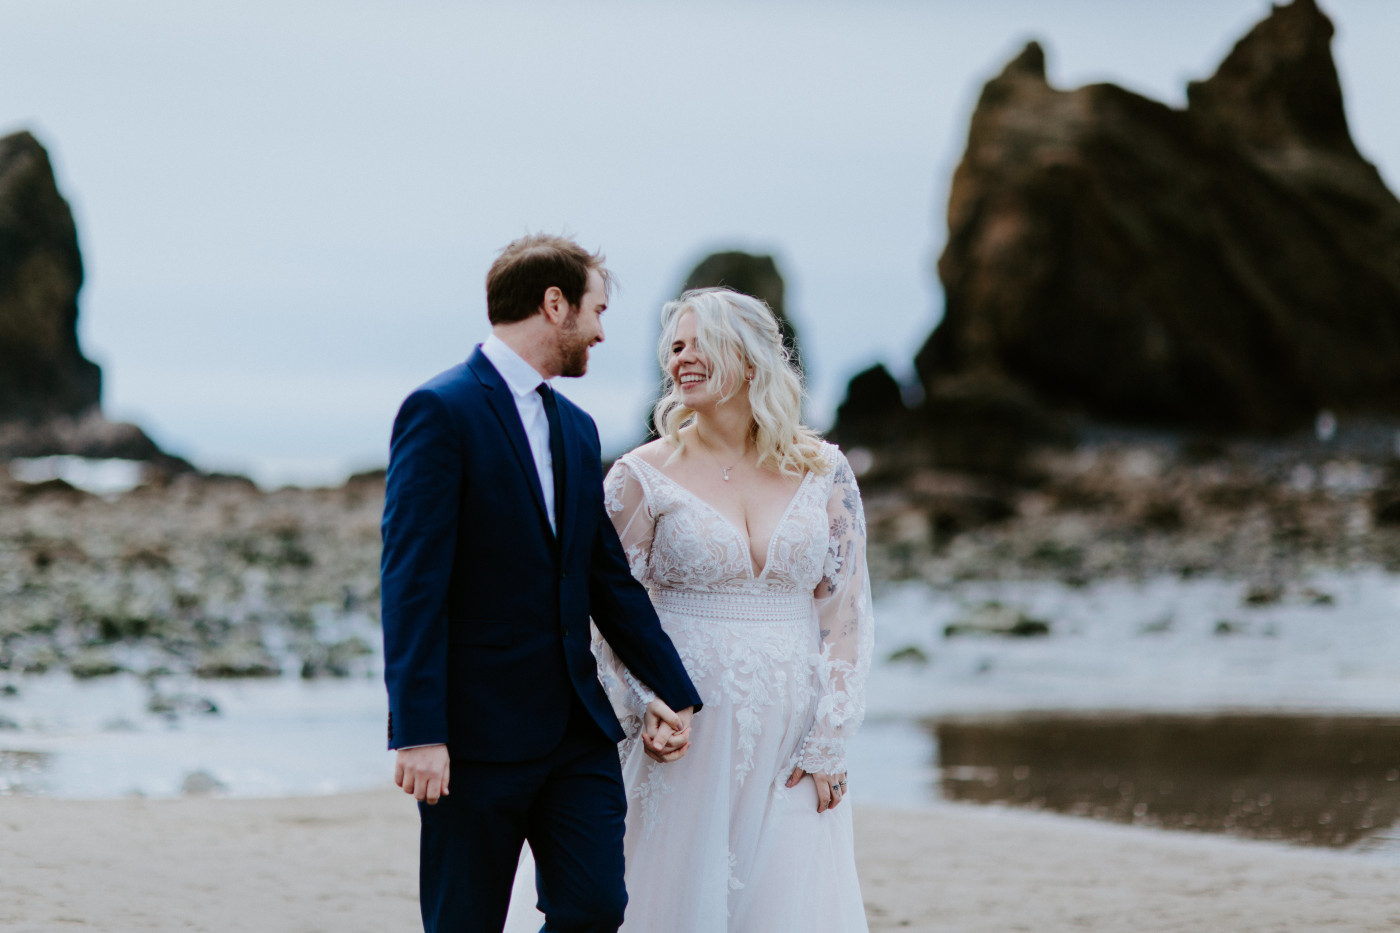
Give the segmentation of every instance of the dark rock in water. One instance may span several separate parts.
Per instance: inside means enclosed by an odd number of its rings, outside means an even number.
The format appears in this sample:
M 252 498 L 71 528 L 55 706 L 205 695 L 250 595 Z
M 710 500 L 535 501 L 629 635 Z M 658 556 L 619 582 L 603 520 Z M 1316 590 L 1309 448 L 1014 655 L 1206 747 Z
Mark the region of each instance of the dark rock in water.
M 324 676 L 343 678 L 351 676 L 358 662 L 375 655 L 374 648 L 364 639 L 357 635 L 347 639 L 329 644 L 316 643 L 309 646 L 303 656 L 301 675 L 302 679 L 313 679 Z
M 71 674 L 78 679 L 88 679 L 116 674 L 124 670 L 123 666 L 109 654 L 99 649 L 86 650 L 69 660 L 68 667 Z
M 21 132 L 0 138 L 0 421 L 21 420 L 35 422 L 56 417 L 83 415 L 99 404 L 101 380 L 100 369 L 81 354 L 77 338 L 77 295 L 84 277 L 76 230 L 69 206 L 57 189 L 47 152 L 30 133 Z
M 983 89 L 949 197 L 947 246 L 938 264 L 946 295 L 946 314 L 915 361 L 931 401 L 950 377 L 985 373 L 1024 385 L 1037 401 L 1095 419 L 1216 429 L 1276 429 L 1309 423 L 1318 411 L 1400 413 L 1400 203 L 1351 142 L 1330 45 L 1334 27 L 1312 0 L 1279 6 L 1239 42 L 1211 79 L 1190 85 L 1188 108 L 1179 111 L 1105 83 L 1062 92 L 1046 83 L 1043 50 L 1033 42 Z
M 891 663 L 907 663 L 920 666 L 928 663 L 929 659 L 927 653 L 916 645 L 908 645 L 894 651 L 888 656 L 887 661 Z
M 188 796 L 207 796 L 227 792 L 228 786 L 206 771 L 200 770 L 186 774 L 181 785 L 181 793 Z
M 188 693 L 169 695 L 153 691 L 147 701 L 146 708 L 148 712 L 174 721 L 181 713 L 209 716 L 217 716 L 220 712 L 216 704 L 208 698 Z
M 995 603 L 989 603 L 979 607 L 960 619 L 945 626 L 944 637 L 972 634 L 994 635 L 1016 637 L 1032 637 L 1049 635 L 1051 630 L 1049 623 L 1028 616 L 1018 609 Z
M 1242 598 L 1243 605 L 1252 606 L 1265 606 L 1274 605 L 1282 601 L 1284 593 L 1283 585 L 1273 582 L 1255 583 L 1248 587 Z
M 211 679 L 253 677 L 275 677 L 281 674 L 281 668 L 263 645 L 254 643 L 244 644 L 235 644 L 224 645 L 206 652 L 194 666 L 193 673 L 198 677 Z
M 773 258 L 767 255 L 755 255 L 740 251 L 726 251 L 709 255 L 694 268 L 683 285 L 683 291 L 698 288 L 722 286 L 764 301 L 777 317 L 784 340 L 790 350 L 794 362 L 800 367 L 801 362 L 798 338 L 785 306 L 785 284 Z

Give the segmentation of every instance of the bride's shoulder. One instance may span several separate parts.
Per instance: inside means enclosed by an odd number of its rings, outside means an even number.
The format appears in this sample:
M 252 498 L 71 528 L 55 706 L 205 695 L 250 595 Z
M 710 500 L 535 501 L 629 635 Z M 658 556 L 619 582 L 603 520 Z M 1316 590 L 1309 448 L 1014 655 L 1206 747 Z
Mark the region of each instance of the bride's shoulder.
M 630 458 L 637 460 L 657 470 L 661 470 L 672 455 L 674 447 L 667 438 L 659 438 L 635 448 L 623 456 L 623 460 Z

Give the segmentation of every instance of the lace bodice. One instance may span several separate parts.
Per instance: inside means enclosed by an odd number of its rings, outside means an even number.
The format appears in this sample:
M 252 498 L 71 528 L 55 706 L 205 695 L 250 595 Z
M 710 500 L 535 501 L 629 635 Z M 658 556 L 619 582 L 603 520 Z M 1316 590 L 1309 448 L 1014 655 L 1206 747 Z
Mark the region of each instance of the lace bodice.
M 702 499 L 636 455 L 626 454 L 616 462 L 605 480 L 605 505 L 617 528 L 634 576 L 653 592 L 654 602 L 672 602 L 677 594 L 688 593 L 709 604 L 711 610 L 740 624 L 749 621 L 758 603 L 748 597 L 810 594 L 813 723 L 802 744 L 798 763 L 807 771 L 834 773 L 845 770 L 844 742 L 863 718 L 865 681 L 874 640 L 866 555 L 866 526 L 855 478 L 845 458 L 834 445 L 824 445 L 828 471 L 806 473 L 773 532 L 762 567 L 756 573 L 746 534 Z M 600 656 L 600 674 L 613 694 L 625 681 L 635 713 L 653 697 L 648 689 L 615 663 L 605 645 L 594 645 Z M 685 655 L 687 666 L 721 663 L 718 659 Z

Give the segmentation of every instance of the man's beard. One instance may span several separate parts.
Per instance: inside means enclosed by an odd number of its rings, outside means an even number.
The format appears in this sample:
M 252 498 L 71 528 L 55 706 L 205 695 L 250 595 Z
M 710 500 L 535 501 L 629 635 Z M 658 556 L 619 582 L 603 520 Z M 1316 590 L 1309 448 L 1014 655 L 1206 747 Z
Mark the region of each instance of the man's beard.
M 579 311 L 575 310 L 566 319 L 560 330 L 559 341 L 560 362 L 558 369 L 559 375 L 566 377 L 579 377 L 585 375 L 587 368 L 591 342 L 580 337 L 578 323 Z

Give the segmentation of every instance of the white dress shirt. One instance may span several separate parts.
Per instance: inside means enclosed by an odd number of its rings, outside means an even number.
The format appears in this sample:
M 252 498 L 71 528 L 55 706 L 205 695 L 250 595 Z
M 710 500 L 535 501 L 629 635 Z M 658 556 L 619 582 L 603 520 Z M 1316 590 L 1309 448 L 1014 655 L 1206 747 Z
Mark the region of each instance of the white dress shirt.
M 542 398 L 537 391 L 538 386 L 546 381 L 535 369 L 504 342 L 492 333 L 481 346 L 481 350 L 503 379 L 511 391 L 532 453 L 543 493 L 547 514 L 552 528 L 556 529 L 553 470 L 548 419 Z

